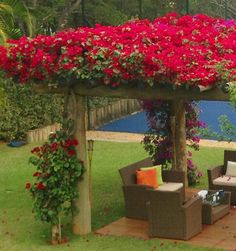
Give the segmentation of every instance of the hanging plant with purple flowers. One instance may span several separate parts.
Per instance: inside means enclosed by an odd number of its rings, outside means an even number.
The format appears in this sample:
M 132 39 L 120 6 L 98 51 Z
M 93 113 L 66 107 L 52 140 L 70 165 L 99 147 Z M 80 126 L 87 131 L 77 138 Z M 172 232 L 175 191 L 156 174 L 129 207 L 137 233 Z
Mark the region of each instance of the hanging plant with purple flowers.
M 173 157 L 172 148 L 171 119 L 171 107 L 170 103 L 166 101 L 156 100 L 144 100 L 142 103 L 144 111 L 145 109 L 149 129 L 145 136 L 143 140 L 144 147 L 151 157 L 155 165 L 156 164 L 161 164 L 163 168 L 167 168 L 171 162 Z M 197 135 L 198 129 L 205 127 L 205 124 L 201 121 L 198 120 L 198 111 L 196 102 L 185 103 L 186 115 L 186 137 L 187 143 L 190 148 L 194 150 L 199 150 L 199 143 L 200 139 Z M 202 174 L 192 160 L 192 152 L 188 150 L 187 157 L 187 173 L 189 185 L 194 185 L 199 182 L 199 180 Z

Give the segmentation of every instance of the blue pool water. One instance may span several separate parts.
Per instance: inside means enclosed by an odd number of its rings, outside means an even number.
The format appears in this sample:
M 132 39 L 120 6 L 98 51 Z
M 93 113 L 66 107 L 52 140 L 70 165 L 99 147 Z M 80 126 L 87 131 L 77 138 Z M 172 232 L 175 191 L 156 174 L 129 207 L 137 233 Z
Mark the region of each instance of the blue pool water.
M 227 115 L 232 123 L 236 126 L 236 112 L 232 106 L 228 102 L 210 101 L 199 101 L 199 107 L 201 111 L 200 116 L 200 120 L 203 121 L 215 131 L 220 133 L 220 129 L 218 123 L 218 117 L 221 115 Z M 127 132 L 134 133 L 145 133 L 148 129 L 146 121 L 145 112 L 140 112 L 129 116 L 112 122 L 105 125 L 99 128 L 98 130 L 109 131 Z M 236 140 L 236 135 L 233 139 Z

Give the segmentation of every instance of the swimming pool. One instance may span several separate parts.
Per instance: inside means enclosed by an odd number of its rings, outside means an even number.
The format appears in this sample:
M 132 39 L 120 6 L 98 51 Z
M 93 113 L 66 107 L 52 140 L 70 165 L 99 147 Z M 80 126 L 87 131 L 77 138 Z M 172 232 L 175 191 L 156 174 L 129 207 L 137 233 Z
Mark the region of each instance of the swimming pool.
M 233 124 L 236 125 L 236 112 L 232 106 L 228 102 L 210 101 L 199 101 L 200 116 L 200 120 L 204 121 L 207 125 L 217 132 L 221 132 L 218 124 L 218 117 L 221 115 L 227 115 Z M 129 116 L 112 122 L 105 125 L 99 128 L 98 130 L 109 131 L 127 132 L 134 133 L 145 133 L 148 129 L 146 121 L 145 112 L 139 112 Z M 233 139 L 236 140 L 236 135 Z

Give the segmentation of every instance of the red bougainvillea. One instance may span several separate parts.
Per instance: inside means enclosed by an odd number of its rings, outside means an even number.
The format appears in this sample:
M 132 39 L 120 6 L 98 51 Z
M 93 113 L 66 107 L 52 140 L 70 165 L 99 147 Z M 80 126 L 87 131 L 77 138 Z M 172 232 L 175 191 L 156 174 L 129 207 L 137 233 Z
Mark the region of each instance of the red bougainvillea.
M 188 15 L 180 17 L 174 13 L 156 19 L 152 22 L 148 20 L 134 20 L 119 26 L 104 26 L 98 25 L 94 28 L 81 27 L 75 30 L 62 31 L 52 36 L 40 35 L 32 39 L 24 37 L 18 40 L 9 40 L 9 47 L 0 47 L 0 67 L 10 76 L 21 82 L 44 81 L 50 83 L 64 82 L 73 79 L 108 85 L 116 87 L 122 84 L 143 83 L 151 86 L 156 84 L 177 86 L 209 86 L 220 83 L 226 79 L 236 80 L 236 21 L 214 18 L 201 14 L 192 16 Z

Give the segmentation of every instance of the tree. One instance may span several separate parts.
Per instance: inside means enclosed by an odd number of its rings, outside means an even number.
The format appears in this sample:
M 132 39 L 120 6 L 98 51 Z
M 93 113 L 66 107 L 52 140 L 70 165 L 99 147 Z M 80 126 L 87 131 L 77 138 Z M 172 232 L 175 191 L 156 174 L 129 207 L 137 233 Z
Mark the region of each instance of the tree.
M 205 1 L 201 0 L 190 0 L 190 5 L 191 13 L 195 13 L 199 12 L 214 16 L 222 17 L 226 19 L 231 19 L 236 17 L 236 2 L 233 0 L 211 0 L 206 3 Z

